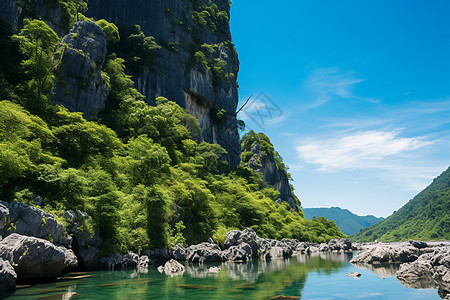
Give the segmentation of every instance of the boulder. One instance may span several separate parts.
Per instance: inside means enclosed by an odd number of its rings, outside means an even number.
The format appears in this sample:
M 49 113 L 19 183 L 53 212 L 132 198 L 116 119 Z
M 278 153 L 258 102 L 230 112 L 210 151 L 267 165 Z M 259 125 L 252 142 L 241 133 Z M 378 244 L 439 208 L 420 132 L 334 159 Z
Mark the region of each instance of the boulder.
M 16 285 L 17 275 L 13 268 L 9 262 L 10 261 L 4 261 L 4 260 L 0 258 L 0 292 L 2 291 L 15 289 Z
M 187 259 L 188 253 L 187 249 L 179 245 L 177 245 L 171 248 L 170 255 L 171 257 L 178 261 L 184 261 Z
M 231 247 L 232 246 L 237 246 L 242 243 L 246 243 L 249 244 L 252 249 L 252 252 L 255 257 L 259 248 L 259 243 L 260 239 L 252 228 L 247 228 L 241 231 L 237 230 L 235 230 L 229 231 L 226 235 L 224 243 L 224 248 L 227 249 Z
M 249 244 L 245 243 L 242 243 L 237 246 L 232 246 L 224 251 L 222 255 L 224 260 L 227 261 L 242 261 L 244 262 L 252 258 L 253 254 L 252 250 Z
M 72 237 L 68 235 L 63 225 L 51 214 L 47 213 L 40 209 L 22 203 L 14 202 L 9 203 L 1 201 L 0 204 L 0 234 L 4 237 L 12 233 L 16 233 L 22 235 L 40 238 L 49 240 L 56 244 L 62 245 L 66 247 L 70 246 L 72 242 Z
M 63 271 L 67 271 L 77 266 L 77 260 L 72 250 L 56 246 L 48 241 L 38 238 L 25 236 L 14 233 L 10 235 L 0 242 L 0 258 L 9 262 L 12 266 L 17 274 L 19 280 L 32 280 L 51 279 L 60 275 Z
M 417 255 L 413 254 L 413 250 L 407 247 L 383 245 L 372 247 L 360 253 L 349 262 L 352 263 L 400 263 L 411 262 L 415 261 L 418 257 Z
M 324 243 L 322 243 L 321 245 L 320 243 L 319 250 L 321 252 L 330 251 L 330 248 L 328 244 Z
M 342 238 L 344 239 L 333 239 L 328 242 L 328 244 L 330 251 L 347 251 L 352 250 L 352 244 L 350 240 L 346 238 Z
M 73 238 L 72 248 L 78 259 L 79 266 L 85 269 L 95 269 L 99 267 L 100 263 L 100 252 L 99 248 L 102 242 L 100 237 L 98 228 L 94 228 L 90 225 L 92 221 L 90 217 L 84 212 L 77 210 L 69 210 L 64 213 L 64 216 L 68 224 L 66 228 L 69 234 L 71 234 Z
M 175 276 L 183 274 L 185 270 L 185 267 L 177 261 L 173 259 L 172 259 L 168 261 L 167 261 L 164 266 L 164 270 L 163 268 L 165 274 L 171 276 Z
M 187 261 L 193 263 L 214 262 L 218 262 L 222 261 L 222 252 L 218 245 L 205 242 L 200 244 L 190 246 L 187 250 L 188 252 Z
M 414 247 L 418 249 L 422 249 L 428 247 L 428 244 L 427 243 L 422 241 L 418 241 L 410 240 L 409 243 Z
M 140 257 L 139 256 L 138 267 L 138 268 L 143 269 L 148 269 L 149 265 L 150 265 L 150 261 L 148 257 L 149 256 L 144 255 Z
M 109 270 L 133 269 L 137 268 L 139 264 L 140 258 L 138 255 L 132 252 L 128 252 L 127 254 L 122 255 L 118 253 L 113 254 L 110 256 L 101 260 L 103 265 Z
M 147 255 L 149 259 L 149 263 L 152 265 L 158 265 L 162 264 L 166 262 L 170 259 L 170 255 L 169 250 L 165 248 L 160 248 L 162 249 L 147 250 L 145 251 L 145 255 Z

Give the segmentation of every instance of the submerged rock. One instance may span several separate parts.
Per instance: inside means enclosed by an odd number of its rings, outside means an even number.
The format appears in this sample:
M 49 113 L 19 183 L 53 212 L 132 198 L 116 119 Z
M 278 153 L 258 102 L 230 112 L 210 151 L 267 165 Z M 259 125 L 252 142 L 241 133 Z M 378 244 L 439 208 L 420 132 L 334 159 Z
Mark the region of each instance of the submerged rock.
M 70 246 L 72 242 L 72 237 L 68 235 L 62 224 L 56 220 L 55 216 L 35 207 L 27 205 L 22 203 L 14 202 L 9 203 L 1 201 L 0 204 L 0 235 L 5 237 L 12 233 L 16 233 L 22 235 L 34 237 L 51 240 L 53 243 L 62 245 L 66 247 Z
M 16 285 L 17 275 L 10 263 L 0 258 L 0 292 L 2 291 L 15 289 Z
M 419 257 L 415 254 L 413 254 L 411 249 L 406 247 L 398 246 L 381 245 L 372 247 L 360 253 L 349 262 L 352 263 L 399 263 L 412 262 L 414 261 Z
M 72 250 L 69 250 L 63 247 L 59 247 L 45 240 L 33 237 L 25 236 L 13 233 L 0 242 L 0 257 L 4 260 L 9 261 L 17 274 L 19 280 L 25 280 L 48 279 L 55 278 L 60 275 L 63 271 L 67 271 L 77 266 L 77 260 Z

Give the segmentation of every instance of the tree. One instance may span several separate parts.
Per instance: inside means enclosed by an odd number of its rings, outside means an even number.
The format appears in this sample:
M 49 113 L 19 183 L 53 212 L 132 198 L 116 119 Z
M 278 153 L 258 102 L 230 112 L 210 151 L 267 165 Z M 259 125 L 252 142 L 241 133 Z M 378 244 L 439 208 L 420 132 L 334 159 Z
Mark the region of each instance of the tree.
M 53 90 L 55 78 L 53 71 L 54 67 L 53 60 L 53 55 L 60 41 L 60 40 L 56 33 L 44 22 L 40 20 L 32 20 L 32 21 L 25 19 L 24 22 L 25 25 L 18 35 L 14 35 L 13 38 L 19 42 L 21 52 L 25 55 L 26 59 L 21 62 L 25 74 L 30 78 L 27 84 L 27 86 L 31 93 L 34 94 L 39 102 L 46 101 L 52 90 Z

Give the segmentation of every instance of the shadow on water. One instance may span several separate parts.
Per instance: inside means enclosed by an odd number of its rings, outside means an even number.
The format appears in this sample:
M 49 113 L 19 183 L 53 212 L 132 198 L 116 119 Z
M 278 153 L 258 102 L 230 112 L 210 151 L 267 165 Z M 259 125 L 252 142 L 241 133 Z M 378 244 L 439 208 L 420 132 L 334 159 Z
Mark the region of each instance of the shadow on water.
M 75 278 L 70 280 L 65 279 L 52 284 L 42 284 L 18 290 L 12 295 L 4 295 L 11 299 L 70 299 L 74 297 L 78 299 L 135 299 L 140 298 L 153 299 L 270 299 L 282 295 L 292 297 L 279 299 L 300 299 L 305 288 L 309 283 L 309 277 L 313 278 L 317 276 L 325 278 L 330 281 L 346 279 L 345 274 L 355 268 L 347 262 L 352 258 L 352 253 L 327 253 L 323 252 L 309 255 L 303 255 L 285 259 L 274 260 L 267 262 L 256 260 L 245 263 L 223 263 L 198 265 L 186 264 L 186 270 L 183 275 L 171 277 L 160 274 L 156 269 L 129 271 L 115 271 L 89 272 L 90 277 L 77 278 L 72 274 L 66 276 Z M 395 270 L 389 267 L 368 269 L 382 278 L 395 273 Z M 221 271 L 213 273 L 207 270 L 213 266 L 219 267 Z

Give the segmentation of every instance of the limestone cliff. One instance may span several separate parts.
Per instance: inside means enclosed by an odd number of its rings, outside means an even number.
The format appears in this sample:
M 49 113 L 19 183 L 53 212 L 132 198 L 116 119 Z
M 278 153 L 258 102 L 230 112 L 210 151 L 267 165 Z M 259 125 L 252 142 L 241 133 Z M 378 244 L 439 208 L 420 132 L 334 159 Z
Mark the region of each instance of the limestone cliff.
M 229 26 L 230 4 L 228 0 L 90 0 L 86 15 L 98 19 L 102 18 L 115 23 L 123 30 L 139 24 L 146 36 L 152 36 L 161 47 L 151 64 L 141 64 L 138 70 L 126 70 L 132 75 L 138 89 L 146 98 L 150 105 L 157 97 L 163 96 L 178 103 L 198 119 L 202 130 L 202 137 L 205 141 L 222 145 L 228 151 L 228 160 L 232 166 L 240 163 L 240 153 L 239 136 L 237 131 L 236 110 L 238 101 L 237 78 L 239 63 L 235 48 L 231 41 L 231 35 Z M 87 57 L 76 56 L 73 50 L 82 50 L 86 54 L 83 44 L 76 41 L 77 26 L 72 33 L 67 37 L 74 45 L 63 58 L 63 63 L 69 67 L 62 71 L 62 79 L 69 81 L 65 87 L 61 81 L 56 90 L 55 102 L 63 104 L 71 110 L 78 110 L 84 112 L 90 118 L 103 109 L 105 92 L 98 74 L 99 65 L 96 61 L 95 70 L 88 70 L 93 76 L 93 83 L 88 83 L 85 74 L 87 65 L 94 61 Z M 19 29 L 23 17 L 41 18 L 55 30 L 60 36 L 64 36 L 69 30 L 68 8 L 59 5 L 57 1 L 37 0 L 0 0 L 0 17 L 5 17 Z M 83 87 L 80 91 L 73 90 L 76 82 Z
M 90 0 L 87 15 L 98 19 L 103 18 L 123 28 L 139 25 L 146 36 L 153 36 L 158 44 L 162 46 L 153 65 L 144 65 L 132 74 L 138 90 L 147 97 L 147 102 L 152 103 L 156 97 L 163 96 L 178 103 L 198 119 L 202 129 L 202 136 L 205 141 L 221 144 L 227 151 L 230 164 L 237 165 L 240 160 L 240 150 L 235 113 L 238 101 L 237 82 L 236 78 L 239 66 L 236 50 L 231 42 L 231 36 L 228 22 L 230 5 L 228 0 L 216 0 L 212 1 L 202 0 L 160 0 L 156 1 L 132 0 Z
M 107 43 L 106 36 L 100 26 L 90 21 L 77 22 L 69 34 L 65 36 L 62 40 L 60 48 L 61 55 L 58 65 L 58 80 L 54 91 L 53 102 L 65 106 L 71 111 L 80 111 L 84 113 L 87 118 L 95 117 L 97 113 L 105 108 L 105 104 L 109 91 L 107 85 L 102 79 L 101 72 L 107 52 Z
M 256 133 L 252 131 L 244 135 L 242 139 L 242 164 L 264 175 L 264 180 L 280 192 L 280 196 L 277 202 L 287 202 L 291 208 L 297 211 L 300 204 L 298 198 L 293 194 L 289 180 L 287 169 L 278 153 L 275 151 L 273 146 L 268 137 L 262 133 Z

